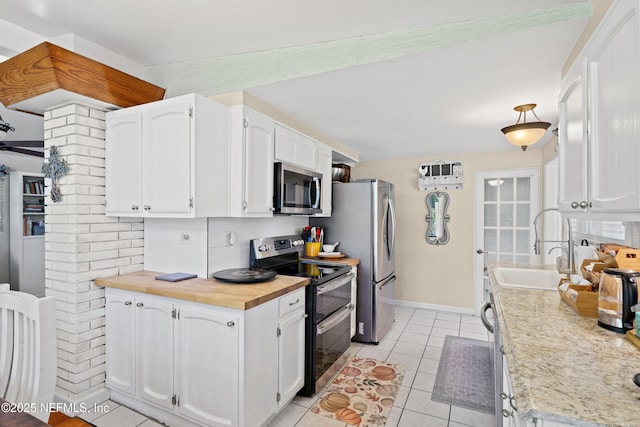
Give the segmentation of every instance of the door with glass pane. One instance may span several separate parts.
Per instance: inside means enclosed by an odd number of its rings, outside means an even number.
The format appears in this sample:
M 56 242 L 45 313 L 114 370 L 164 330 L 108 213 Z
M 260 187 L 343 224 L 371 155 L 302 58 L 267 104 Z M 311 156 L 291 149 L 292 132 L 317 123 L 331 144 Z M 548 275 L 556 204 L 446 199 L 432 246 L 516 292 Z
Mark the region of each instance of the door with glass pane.
M 489 278 L 486 266 L 489 262 L 522 263 L 536 263 L 538 258 L 533 251 L 534 234 L 533 220 L 539 209 L 539 200 L 540 190 L 538 169 L 529 169 L 482 171 L 476 173 L 476 237 L 475 292 L 476 312 L 478 312 L 483 301 L 488 301 Z

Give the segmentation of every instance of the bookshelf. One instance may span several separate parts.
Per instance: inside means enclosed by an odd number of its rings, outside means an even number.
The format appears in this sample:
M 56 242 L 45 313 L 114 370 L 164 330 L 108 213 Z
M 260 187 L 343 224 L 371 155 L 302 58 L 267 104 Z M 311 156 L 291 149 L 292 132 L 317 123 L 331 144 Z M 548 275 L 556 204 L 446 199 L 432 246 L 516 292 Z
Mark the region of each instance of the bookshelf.
M 10 231 L 10 281 L 12 289 L 15 289 L 33 294 L 39 297 L 44 296 L 45 292 L 44 263 L 44 250 L 45 214 L 44 210 L 45 190 L 44 178 L 43 174 L 14 171 L 10 173 L 9 191 Z

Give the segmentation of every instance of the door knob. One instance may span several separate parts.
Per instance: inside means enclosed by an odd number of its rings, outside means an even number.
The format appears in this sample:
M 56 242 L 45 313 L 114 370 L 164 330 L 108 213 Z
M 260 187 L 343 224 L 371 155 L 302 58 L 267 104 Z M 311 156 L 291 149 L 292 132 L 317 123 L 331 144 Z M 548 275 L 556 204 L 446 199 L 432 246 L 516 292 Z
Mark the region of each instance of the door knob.
M 482 249 L 477 249 L 476 252 L 477 254 L 481 254 L 488 253 Z

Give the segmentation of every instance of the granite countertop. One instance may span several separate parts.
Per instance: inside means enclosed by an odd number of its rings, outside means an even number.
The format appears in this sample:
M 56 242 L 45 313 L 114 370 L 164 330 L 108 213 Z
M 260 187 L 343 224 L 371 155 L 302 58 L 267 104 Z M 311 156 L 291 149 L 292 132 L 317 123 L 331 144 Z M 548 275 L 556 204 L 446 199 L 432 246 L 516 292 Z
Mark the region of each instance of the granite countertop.
M 271 281 L 253 284 L 231 284 L 214 279 L 195 278 L 176 282 L 171 282 L 156 280 L 155 276 L 165 274 L 160 272 L 143 271 L 127 274 L 96 279 L 96 285 L 161 296 L 241 310 L 247 310 L 310 284 L 310 279 L 292 276 L 278 275 Z
M 640 426 L 640 389 L 632 381 L 633 376 L 640 371 L 640 349 L 636 347 L 622 334 L 607 330 L 597 325 L 597 319 L 582 317 L 576 313 L 561 299 L 557 291 L 508 288 L 497 285 L 492 269 L 505 264 L 490 265 L 491 285 L 503 338 L 505 352 L 519 416 L 529 420 L 536 418 L 581 426 Z

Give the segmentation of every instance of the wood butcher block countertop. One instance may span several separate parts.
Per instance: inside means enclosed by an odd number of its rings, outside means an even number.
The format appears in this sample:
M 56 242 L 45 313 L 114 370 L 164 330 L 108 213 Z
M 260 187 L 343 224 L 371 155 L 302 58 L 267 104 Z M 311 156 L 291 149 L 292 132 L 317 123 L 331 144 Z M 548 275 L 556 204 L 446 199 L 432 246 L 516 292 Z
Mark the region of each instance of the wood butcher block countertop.
M 345 257 L 341 258 L 317 257 L 304 257 L 301 259 L 315 261 L 323 263 L 334 263 L 345 264 L 351 266 L 357 266 L 360 262 L 360 260 L 356 258 L 349 258 Z
M 96 285 L 172 298 L 191 301 L 234 309 L 247 310 L 310 284 L 310 279 L 291 276 L 278 275 L 271 281 L 253 284 L 231 284 L 214 279 L 195 278 L 176 282 L 171 282 L 156 280 L 155 277 L 166 273 L 147 271 L 126 274 L 96 279 Z

